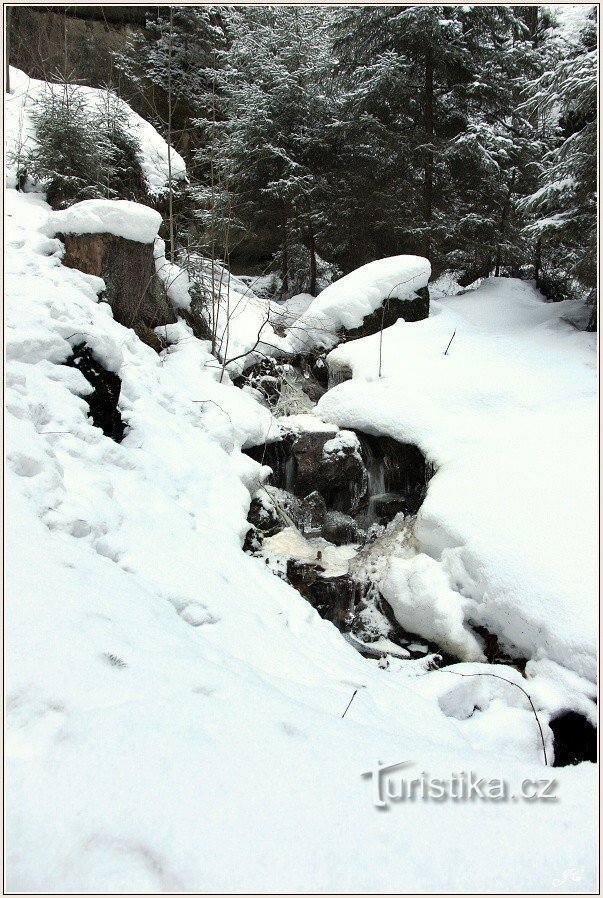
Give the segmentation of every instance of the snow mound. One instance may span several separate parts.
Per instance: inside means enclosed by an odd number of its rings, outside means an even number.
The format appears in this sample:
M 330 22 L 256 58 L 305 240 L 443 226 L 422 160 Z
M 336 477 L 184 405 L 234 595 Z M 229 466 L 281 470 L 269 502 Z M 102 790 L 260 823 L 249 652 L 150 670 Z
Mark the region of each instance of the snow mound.
M 138 203 L 126 200 L 91 199 L 76 203 L 64 210 L 55 212 L 48 217 L 45 231 L 51 238 L 58 234 L 108 234 L 145 244 L 153 243 L 155 239 L 162 222 L 162 217 L 156 210 Z
M 330 348 L 337 342 L 337 332 L 342 328 L 351 329 L 361 326 L 364 318 L 379 308 L 387 298 L 394 297 L 400 299 L 409 298 L 417 290 L 427 286 L 431 272 L 431 267 L 428 259 L 410 255 L 402 255 L 369 262 L 328 286 L 309 304 L 307 308 L 289 329 L 288 336 L 293 352 L 299 352 L 314 345 Z
M 430 318 L 408 325 L 400 321 L 384 332 L 380 376 L 378 334 L 338 346 L 327 358 L 330 374 L 342 369 L 354 377 L 323 395 L 315 411 L 324 419 L 342 426 L 415 444 L 437 468 L 416 521 L 415 537 L 443 576 L 429 576 L 429 588 L 413 588 L 417 578 L 425 580 L 416 560 L 395 568 L 384 587 L 401 623 L 426 638 L 444 639 L 441 611 L 449 608 L 450 639 L 458 631 L 459 621 L 487 628 L 515 657 L 546 658 L 593 680 L 596 667 L 597 547 L 596 461 L 597 457 L 596 338 L 563 322 L 575 302 L 546 303 L 531 283 L 495 277 L 473 291 L 433 303 Z M 432 614 L 438 618 L 439 637 L 429 627 Z
M 131 109 L 129 105 L 110 91 L 77 85 L 72 86 L 93 110 L 105 108 L 109 94 L 112 104 L 125 115 L 130 133 L 138 142 L 138 159 L 145 178 L 148 191 L 151 196 L 160 196 L 167 191 L 169 180 L 168 145 L 154 127 Z M 10 66 L 11 93 L 5 95 L 5 115 L 7 171 L 7 186 L 15 187 L 19 159 L 35 142 L 35 131 L 31 119 L 31 113 L 38 101 L 49 91 L 61 87 L 53 83 L 31 78 L 22 71 Z M 186 165 L 181 156 L 171 147 L 171 174 L 173 182 L 186 179 Z

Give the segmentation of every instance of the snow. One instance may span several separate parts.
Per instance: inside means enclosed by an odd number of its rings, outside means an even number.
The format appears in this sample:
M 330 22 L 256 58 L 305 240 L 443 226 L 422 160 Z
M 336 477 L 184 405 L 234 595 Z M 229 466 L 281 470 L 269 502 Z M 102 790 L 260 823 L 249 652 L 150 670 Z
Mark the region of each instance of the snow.
M 378 377 L 378 335 L 338 346 L 326 359 L 330 370 L 351 369 L 354 378 L 332 389 L 319 402 L 316 413 L 338 425 L 415 443 L 437 468 L 414 528 L 421 552 L 413 559 L 393 562 L 384 586 L 402 624 L 425 638 L 444 639 L 445 611 L 448 607 L 448 639 L 459 640 L 459 622 L 483 625 L 517 657 L 549 659 L 592 681 L 596 665 L 597 553 L 596 462 L 597 431 L 595 338 L 562 321 L 576 303 L 546 303 L 530 282 L 491 278 L 475 290 L 434 302 L 430 319 L 410 324 L 399 322 L 383 333 L 383 377 Z M 475 649 L 468 645 L 462 657 L 474 658 Z M 443 354 L 454 333 L 448 354 Z
M 91 199 L 76 203 L 64 210 L 55 212 L 49 216 L 45 229 L 48 236 L 53 237 L 58 234 L 108 234 L 145 244 L 154 242 L 162 221 L 161 215 L 154 209 L 138 203 L 126 200 Z
M 310 303 L 305 311 L 290 328 L 288 335 L 292 351 L 296 352 L 316 346 L 332 348 L 337 341 L 337 333 L 341 328 L 352 329 L 360 326 L 364 318 L 379 308 L 387 298 L 405 299 L 411 297 L 415 291 L 426 286 L 430 277 L 431 267 L 427 259 L 418 256 L 402 255 L 373 261 L 362 266 L 329 285 Z
M 559 36 L 571 49 L 580 45 L 581 34 L 588 20 L 594 13 L 596 17 L 596 6 L 591 4 L 577 4 L 561 3 L 545 5 L 545 9 L 551 13 L 557 26 L 557 33 L 553 37 Z
M 283 428 L 292 432 L 299 433 L 308 433 L 306 432 L 335 434 L 339 431 L 335 425 L 324 422 L 321 418 L 313 414 L 301 414 L 287 415 L 280 418 L 279 422 Z
M 335 436 L 324 444 L 323 449 L 323 456 L 339 456 L 344 457 L 350 453 L 350 450 L 360 458 L 360 445 L 357 435 L 351 431 L 339 430 Z
M 241 550 L 249 504 L 267 471 L 240 451 L 281 430 L 268 410 L 232 384 L 209 349 L 182 321 L 161 329 L 169 346 L 159 355 L 113 319 L 102 280 L 62 266 L 63 244 L 47 236 L 52 211 L 39 194 L 6 191 L 6 479 L 8 510 L 5 618 L 7 889 L 23 892 L 194 892 L 549 891 L 566 870 L 580 870 L 580 880 L 565 880 L 559 892 L 596 889 L 594 830 L 595 766 L 556 769 L 558 802 L 405 802 L 383 813 L 372 806 L 372 786 L 362 774 L 378 762 L 406 761 L 438 778 L 473 769 L 477 776 L 505 778 L 516 791 L 524 780 L 546 776 L 535 722 L 518 690 L 428 670 L 429 660 L 392 659 L 386 671 L 364 658 L 292 588 Z M 430 487 L 419 534 L 423 545 L 449 540 L 457 527 L 468 536 L 455 559 L 486 584 L 480 606 L 507 602 L 508 614 L 517 612 L 492 549 L 498 517 L 486 514 L 491 477 L 515 488 L 493 496 L 509 520 L 502 551 L 522 548 L 512 572 L 534 571 L 525 618 L 529 639 L 542 591 L 556 576 L 560 594 L 540 611 L 564 615 L 565 588 L 589 554 L 584 501 L 594 368 L 590 338 L 558 323 L 559 307 L 537 314 L 538 298 L 506 284 L 511 310 L 498 312 L 499 333 L 487 333 L 476 302 L 469 323 L 460 308 L 439 306 L 432 320 L 387 331 L 384 382 L 374 380 L 374 344 L 366 340 L 347 347 L 356 378 L 332 391 L 332 417 L 350 418 L 345 391 L 357 390 L 358 413 L 385 430 L 415 435 L 441 466 Z M 593 685 L 582 671 L 579 608 L 558 652 L 530 660 L 523 683 L 533 700 L 550 748 L 550 717 L 567 707 L 593 710 Z M 63 364 L 83 338 L 101 364 L 121 377 L 120 412 L 128 428 L 121 444 L 109 440 L 87 417 L 90 386 L 79 371 Z M 533 443 L 523 443 L 531 474 L 516 482 L 524 462 L 507 438 L 531 421 Z M 447 360 L 436 367 L 432 360 L 452 326 L 460 329 Z M 543 505 L 536 529 L 530 505 L 539 468 Z M 457 520 L 445 493 L 447 481 L 463 496 Z M 368 412 L 362 393 L 384 389 L 382 420 L 372 397 Z M 495 668 L 511 681 L 520 676 L 511 668 Z M 570 567 L 561 579 L 559 554 Z M 493 308 L 500 288 L 489 287 Z M 470 503 L 476 485 L 484 494 Z
M 37 101 L 48 91 L 58 86 L 53 83 L 30 78 L 24 72 L 11 66 L 10 71 L 11 94 L 5 94 L 5 120 L 7 175 L 7 186 L 14 187 L 16 183 L 17 160 L 36 140 L 30 116 Z M 109 91 L 77 85 L 77 90 L 93 110 L 106 106 L 108 94 L 118 110 L 125 113 L 130 132 L 137 140 L 139 146 L 138 157 L 150 196 L 159 196 L 165 193 L 168 187 L 168 145 L 154 127 L 131 109 L 127 103 Z M 181 156 L 171 147 L 171 168 L 172 180 L 177 182 L 186 179 L 186 166 Z
M 287 342 L 274 331 L 279 319 L 278 304 L 254 294 L 252 290 L 220 264 L 197 256 L 193 259 L 194 281 L 205 297 L 205 313 L 211 331 L 214 335 L 217 354 L 227 370 L 234 376 L 241 374 L 246 368 L 258 361 L 265 355 L 279 357 L 287 352 Z
M 165 242 L 162 238 L 154 237 L 154 257 L 156 274 L 161 281 L 171 302 L 176 309 L 191 310 L 191 297 L 189 291 L 191 285 L 189 275 L 184 269 L 173 263 L 167 261 L 165 254 Z

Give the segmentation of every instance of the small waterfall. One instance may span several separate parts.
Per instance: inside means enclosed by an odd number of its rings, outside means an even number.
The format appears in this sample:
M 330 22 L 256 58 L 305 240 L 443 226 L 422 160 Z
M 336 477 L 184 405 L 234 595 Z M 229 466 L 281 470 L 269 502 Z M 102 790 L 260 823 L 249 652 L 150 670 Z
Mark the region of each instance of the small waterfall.
M 426 494 L 428 482 L 434 472 L 433 466 L 427 461 L 419 449 L 412 444 L 401 443 L 387 436 L 376 437 L 357 431 L 362 456 L 367 472 L 368 482 L 365 505 L 362 511 L 362 521 L 367 526 L 377 522 L 384 523 L 383 519 L 390 520 L 401 510 L 406 514 L 416 513 Z
M 362 446 L 364 460 L 367 471 L 367 476 L 368 482 L 367 489 L 368 505 L 366 514 L 368 522 L 372 523 L 378 519 L 375 513 L 375 496 L 386 493 L 385 478 L 385 467 L 383 463 L 383 459 L 376 456 L 369 441 L 365 440 Z
M 329 390 L 338 385 L 348 380 L 352 380 L 352 370 L 346 365 L 332 362 L 327 364 L 328 370 L 328 382 L 327 389 Z

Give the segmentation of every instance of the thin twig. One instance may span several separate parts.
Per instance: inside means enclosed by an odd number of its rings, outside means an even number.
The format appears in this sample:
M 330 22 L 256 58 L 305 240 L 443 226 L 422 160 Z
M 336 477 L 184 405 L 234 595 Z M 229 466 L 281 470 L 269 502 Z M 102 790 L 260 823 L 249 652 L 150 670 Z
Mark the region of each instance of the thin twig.
M 447 673 L 463 677 L 489 676 L 500 680 L 519 689 L 527 697 L 538 726 L 544 758 L 545 766 L 548 766 L 548 761 L 543 731 L 535 708 L 531 698 L 527 691 L 523 689 L 520 685 L 501 676 L 486 672 L 472 673 L 462 673 L 457 671 L 453 671 L 446 668 L 438 668 L 437 672 Z
M 358 691 L 358 689 L 356 689 L 353 694 L 342 716 L 342 720 L 344 718 L 348 710 L 351 705 L 354 698 Z
M 444 355 L 447 355 L 448 351 L 456 333 L 456 330 L 454 330 L 453 334 L 450 340 L 444 353 Z

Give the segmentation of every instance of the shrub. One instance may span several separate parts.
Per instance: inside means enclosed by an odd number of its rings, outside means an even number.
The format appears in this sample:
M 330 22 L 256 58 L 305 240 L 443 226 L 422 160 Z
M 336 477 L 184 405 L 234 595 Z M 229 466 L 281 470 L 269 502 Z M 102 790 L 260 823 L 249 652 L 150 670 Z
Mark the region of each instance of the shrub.
M 144 192 L 144 181 L 137 153 L 140 146 L 128 129 L 125 112 L 116 97 L 108 92 L 104 104 L 92 105 L 79 86 L 65 83 L 50 85 L 38 101 L 31 117 L 35 132 L 35 144 L 24 157 L 27 174 L 45 187 L 48 203 L 55 208 L 62 208 L 80 200 L 95 198 L 139 198 Z

